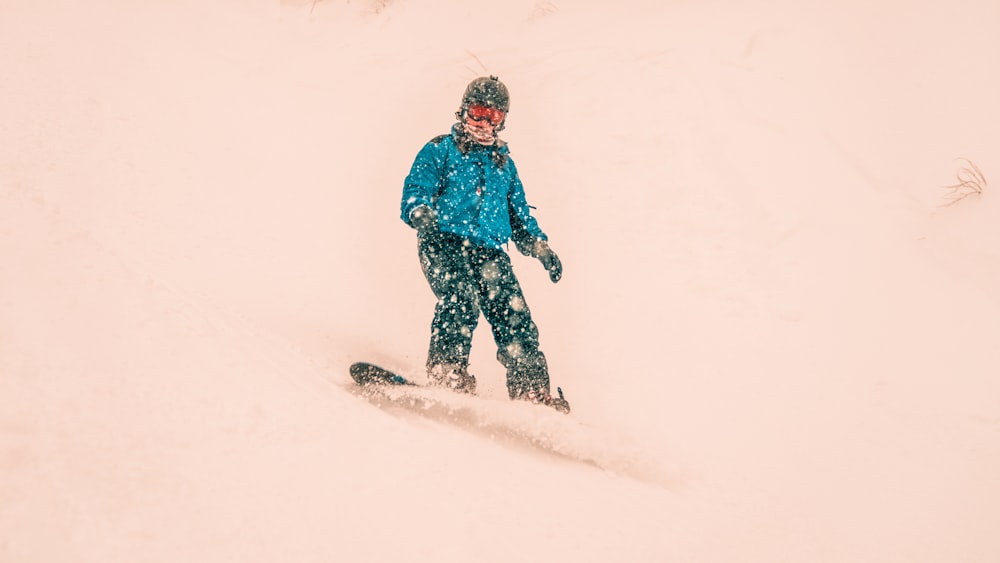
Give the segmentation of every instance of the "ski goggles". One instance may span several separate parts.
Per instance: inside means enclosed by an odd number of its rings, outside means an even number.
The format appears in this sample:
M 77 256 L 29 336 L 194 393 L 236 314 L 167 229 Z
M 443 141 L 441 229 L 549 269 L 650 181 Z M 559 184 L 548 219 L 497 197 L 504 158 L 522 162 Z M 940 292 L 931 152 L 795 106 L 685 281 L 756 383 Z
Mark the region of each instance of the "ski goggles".
M 505 112 L 498 109 L 489 107 L 481 104 L 472 104 L 467 107 L 466 114 L 469 118 L 476 121 L 480 121 L 484 119 L 488 120 L 491 125 L 496 126 L 500 125 L 503 121 L 505 117 Z

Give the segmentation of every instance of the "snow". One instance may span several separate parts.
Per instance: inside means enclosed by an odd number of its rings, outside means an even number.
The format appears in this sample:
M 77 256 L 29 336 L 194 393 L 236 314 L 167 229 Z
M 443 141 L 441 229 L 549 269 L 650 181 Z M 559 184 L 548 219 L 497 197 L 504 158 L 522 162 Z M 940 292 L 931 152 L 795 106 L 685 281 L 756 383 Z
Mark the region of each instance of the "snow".
M 681 561 L 992 562 L 1000 560 L 1000 351 L 999 105 L 999 3 L 987 0 L 921 3 L 849 0 L 833 5 L 772 0 L 745 3 L 548 1 L 371 0 L 53 1 L 0 1 L 0 442 L 0 561 Z M 413 233 L 397 219 L 402 178 L 423 142 L 448 130 L 466 82 L 489 72 L 501 76 L 513 94 L 505 133 L 537 216 L 566 270 L 556 285 L 534 259 L 513 257 L 553 373 L 575 410 L 568 418 L 509 403 L 485 320 L 476 334 L 472 367 L 484 398 L 427 409 L 380 408 L 351 390 L 346 367 L 361 359 L 419 375 L 434 301 L 420 274 Z M 994 184 L 950 206 L 947 188 L 970 161 Z

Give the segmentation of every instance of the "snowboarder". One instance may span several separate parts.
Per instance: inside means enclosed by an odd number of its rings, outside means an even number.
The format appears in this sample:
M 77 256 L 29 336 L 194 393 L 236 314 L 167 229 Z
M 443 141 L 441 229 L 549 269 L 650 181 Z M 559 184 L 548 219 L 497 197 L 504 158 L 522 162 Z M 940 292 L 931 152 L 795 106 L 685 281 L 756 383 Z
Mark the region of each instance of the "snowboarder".
M 435 137 L 420 150 L 402 188 L 401 219 L 417 231 L 419 260 L 424 274 L 437 299 L 426 367 L 429 383 L 467 393 L 475 393 L 476 378 L 467 371 L 473 334 L 482 312 L 490 324 L 498 350 L 497 359 L 506 369 L 509 398 L 544 404 L 566 413 L 570 408 L 560 392 L 558 398 L 551 395 L 547 360 L 539 348 L 539 331 L 532 319 L 505 247 L 511 239 L 522 254 L 539 259 L 554 284 L 562 277 L 562 265 L 530 211 L 524 189 L 506 143 L 497 136 L 504 128 L 510 102 L 509 90 L 496 76 L 475 78 L 466 88 L 450 134 Z

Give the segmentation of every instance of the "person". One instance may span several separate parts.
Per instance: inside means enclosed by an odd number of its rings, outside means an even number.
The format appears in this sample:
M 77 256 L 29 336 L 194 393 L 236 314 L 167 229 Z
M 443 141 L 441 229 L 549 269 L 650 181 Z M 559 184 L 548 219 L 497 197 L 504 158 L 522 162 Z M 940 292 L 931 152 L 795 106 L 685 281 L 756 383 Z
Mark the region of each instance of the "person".
M 522 254 L 539 259 L 553 283 L 561 280 L 563 266 L 531 212 L 522 183 L 506 143 L 497 136 L 504 129 L 510 106 L 509 90 L 496 76 L 475 78 L 466 88 L 450 134 L 437 136 L 420 149 L 404 182 L 400 218 L 417 232 L 419 261 L 436 300 L 426 367 L 429 384 L 475 394 L 476 378 L 467 371 L 473 334 L 482 313 L 491 326 L 499 361 L 506 369 L 506 382 L 509 398 L 543 404 L 568 414 L 570 408 L 560 389 L 557 397 L 551 394 L 547 361 L 539 346 L 539 334 L 505 248 L 511 239 Z

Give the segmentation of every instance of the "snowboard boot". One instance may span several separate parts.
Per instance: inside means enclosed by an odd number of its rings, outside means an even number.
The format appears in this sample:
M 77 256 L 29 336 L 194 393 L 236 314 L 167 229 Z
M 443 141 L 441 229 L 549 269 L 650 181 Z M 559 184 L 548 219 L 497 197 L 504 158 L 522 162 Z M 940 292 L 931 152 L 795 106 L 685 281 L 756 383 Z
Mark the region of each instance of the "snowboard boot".
M 553 397 L 550 392 L 550 383 L 545 355 L 540 352 L 530 353 L 515 358 L 504 354 L 498 354 L 498 358 L 507 368 L 507 384 L 509 395 L 512 400 L 522 400 L 551 407 L 565 414 L 570 412 L 569 404 L 565 399 L 561 390 L 557 388 L 559 397 Z
M 467 367 L 459 364 L 436 364 L 428 367 L 427 373 L 429 385 L 448 388 L 457 392 L 471 394 L 475 394 L 476 388 L 476 378 L 468 373 Z
M 544 405 L 552 408 L 564 414 L 570 414 L 570 405 L 565 399 L 561 388 L 557 387 L 558 397 L 554 397 L 547 391 L 539 389 L 535 390 L 531 390 L 514 399 L 525 400 L 534 404 Z

